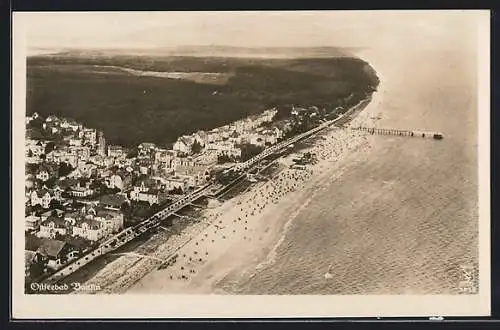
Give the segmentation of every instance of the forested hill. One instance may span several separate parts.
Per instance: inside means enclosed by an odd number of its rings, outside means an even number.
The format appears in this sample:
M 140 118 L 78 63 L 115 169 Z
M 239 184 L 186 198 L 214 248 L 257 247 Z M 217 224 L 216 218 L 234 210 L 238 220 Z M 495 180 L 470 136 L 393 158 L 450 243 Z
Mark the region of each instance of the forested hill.
M 374 70 L 365 62 L 355 58 L 271 59 L 213 58 L 190 57 L 114 56 L 92 57 L 72 56 L 66 55 L 56 56 L 41 56 L 28 58 L 28 77 L 27 114 L 37 112 L 44 117 L 51 114 L 79 120 L 87 126 L 103 130 L 108 142 L 128 146 L 147 141 L 163 145 L 170 143 L 180 135 L 200 129 L 211 129 L 252 114 L 260 112 L 270 107 L 290 104 L 303 105 L 314 105 L 327 108 L 334 108 L 352 94 L 360 97 L 376 88 L 378 80 Z M 138 70 L 181 73 L 183 79 L 164 78 L 132 74 L 119 68 L 129 68 Z M 213 82 L 205 75 L 217 75 Z M 350 97 L 351 102 L 355 101 L 356 97 Z

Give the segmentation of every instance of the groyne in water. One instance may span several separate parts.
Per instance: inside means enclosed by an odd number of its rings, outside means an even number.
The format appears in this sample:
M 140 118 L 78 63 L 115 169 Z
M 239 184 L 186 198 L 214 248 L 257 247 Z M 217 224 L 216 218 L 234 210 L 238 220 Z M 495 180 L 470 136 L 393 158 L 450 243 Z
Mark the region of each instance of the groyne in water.
M 438 140 L 443 139 L 444 137 L 443 133 L 439 132 L 435 132 L 418 130 L 405 130 L 386 128 L 380 128 L 358 127 L 351 127 L 352 130 L 361 131 L 374 135 L 389 135 L 398 136 L 413 137 L 426 138 L 430 138 Z

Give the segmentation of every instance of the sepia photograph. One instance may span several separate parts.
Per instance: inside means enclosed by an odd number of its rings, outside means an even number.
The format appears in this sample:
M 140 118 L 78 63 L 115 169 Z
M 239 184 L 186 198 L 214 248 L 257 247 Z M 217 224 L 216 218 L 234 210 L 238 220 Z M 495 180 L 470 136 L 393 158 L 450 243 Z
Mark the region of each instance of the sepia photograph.
M 13 217 L 12 276 L 14 316 L 32 318 L 99 317 L 174 317 L 395 316 L 486 315 L 490 312 L 489 79 L 489 11 L 466 10 L 362 11 L 13 12 Z

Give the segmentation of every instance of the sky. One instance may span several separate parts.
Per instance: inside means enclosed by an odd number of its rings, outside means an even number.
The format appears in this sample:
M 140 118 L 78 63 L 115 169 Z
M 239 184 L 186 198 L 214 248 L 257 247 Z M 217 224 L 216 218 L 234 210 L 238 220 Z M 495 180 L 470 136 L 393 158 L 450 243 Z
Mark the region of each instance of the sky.
M 18 25 L 24 28 L 27 48 L 140 48 L 173 47 L 188 45 L 219 45 L 253 47 L 301 47 L 324 46 L 351 47 L 407 47 L 431 45 L 436 43 L 425 41 L 441 39 L 444 44 L 474 33 L 475 11 L 439 11 L 344 11 L 232 12 L 37 12 L 14 13 L 14 31 Z

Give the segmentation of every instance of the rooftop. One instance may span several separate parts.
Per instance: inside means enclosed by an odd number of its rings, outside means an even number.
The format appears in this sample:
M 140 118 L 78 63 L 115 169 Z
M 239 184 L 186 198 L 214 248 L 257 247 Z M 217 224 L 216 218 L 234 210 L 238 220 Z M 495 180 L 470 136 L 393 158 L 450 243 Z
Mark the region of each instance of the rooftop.
M 117 194 L 107 194 L 109 195 L 105 195 L 100 198 L 100 203 L 104 205 L 108 205 L 114 207 L 121 207 L 124 203 L 128 202 L 128 200 L 125 196 Z
M 50 223 L 54 223 L 55 228 L 66 228 L 66 220 L 61 215 L 60 217 L 51 215 L 46 220 L 41 223 L 42 226 L 49 226 Z
M 96 230 L 100 228 L 101 228 L 102 224 L 100 221 L 87 217 L 85 218 L 78 219 L 75 225 L 77 227 L 81 227 L 85 224 L 92 230 Z
M 57 257 L 59 257 L 59 255 L 63 249 L 67 244 L 66 242 L 57 240 L 49 239 L 42 239 L 41 244 L 38 249 L 37 252 L 38 252 L 43 255 L 56 258 Z

